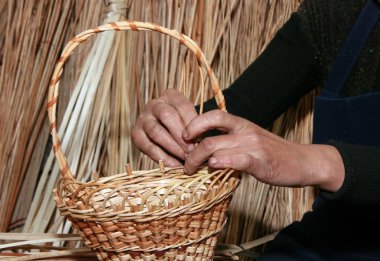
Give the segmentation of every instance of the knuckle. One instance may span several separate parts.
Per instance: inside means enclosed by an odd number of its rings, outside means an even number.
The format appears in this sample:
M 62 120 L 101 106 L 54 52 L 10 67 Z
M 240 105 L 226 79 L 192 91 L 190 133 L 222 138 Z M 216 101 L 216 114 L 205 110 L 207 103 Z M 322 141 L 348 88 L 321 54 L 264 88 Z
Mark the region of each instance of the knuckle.
M 178 103 L 176 103 L 175 106 L 176 110 L 181 114 L 185 114 L 189 113 L 189 109 L 186 103 L 180 102 Z
M 251 156 L 247 154 L 240 160 L 242 160 L 243 170 L 246 170 L 253 166 L 253 160 L 252 156 Z
M 146 113 L 143 113 L 141 114 L 137 117 L 135 127 L 138 127 L 145 122 L 147 117 L 145 116 L 147 116 Z
M 192 105 L 189 101 L 185 100 L 186 101 L 181 101 L 177 102 L 175 106 L 176 106 L 177 109 L 182 111 L 186 111 L 190 109 Z M 195 108 L 194 109 L 195 111 Z
M 225 112 L 224 112 L 220 110 L 214 110 L 213 113 L 213 118 L 218 122 L 222 122 L 224 121 L 226 116 Z
M 248 136 L 247 134 L 247 138 L 246 141 L 252 144 L 254 144 L 256 150 L 262 150 L 262 146 L 264 142 L 263 141 L 257 134 L 255 130 L 252 130 Z
M 174 117 L 175 113 L 175 111 L 172 107 L 168 106 L 164 106 L 159 112 L 159 113 L 160 120 L 166 120 L 171 118 Z
M 170 130 L 170 132 L 171 136 L 179 143 L 180 146 L 184 142 L 182 137 L 183 129 L 179 128 L 175 128 L 177 129 Z
M 186 166 L 191 167 L 191 168 L 195 166 L 197 166 L 197 164 L 198 164 L 196 159 L 193 157 L 188 157 L 186 160 Z
M 162 97 L 158 97 L 160 98 L 154 99 L 152 100 L 147 103 L 146 106 L 144 113 L 144 114 L 149 115 L 154 115 L 154 112 L 160 109 L 160 106 L 164 105 L 162 104 L 166 105 L 167 103 Z
M 161 126 L 157 125 L 159 124 L 156 124 L 156 123 L 152 125 L 147 131 L 148 136 L 153 139 L 157 138 L 158 137 L 162 134 L 162 130 Z
M 151 100 L 146 103 L 145 108 L 146 111 L 150 110 L 151 108 L 155 106 L 155 104 L 159 103 L 158 102 L 155 98 L 154 100 Z
M 234 163 L 230 156 L 229 155 L 225 155 L 225 156 L 221 158 L 221 160 L 224 166 L 225 165 L 227 167 L 234 167 L 233 164 L 234 166 L 233 162 Z
M 157 146 L 153 144 L 150 144 L 148 147 L 146 152 L 148 156 L 152 157 L 154 159 L 156 158 Z
M 214 150 L 216 146 L 216 142 L 211 138 L 206 138 L 201 142 L 203 149 L 207 152 L 212 152 Z
M 131 135 L 132 141 L 136 144 L 134 145 L 139 145 L 140 137 L 140 131 L 136 126 L 132 128 Z

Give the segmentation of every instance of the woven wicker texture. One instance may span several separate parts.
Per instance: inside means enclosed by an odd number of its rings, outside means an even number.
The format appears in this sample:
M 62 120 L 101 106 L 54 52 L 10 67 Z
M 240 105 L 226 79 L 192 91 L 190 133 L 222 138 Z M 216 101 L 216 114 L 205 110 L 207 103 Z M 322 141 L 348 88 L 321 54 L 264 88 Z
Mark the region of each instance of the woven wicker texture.
M 123 21 L 104 25 L 77 35 L 65 47 L 54 71 L 49 90 L 48 112 L 53 140 L 53 149 L 59 165 L 62 177 L 57 186 L 54 199 L 62 215 L 66 216 L 78 230 L 86 245 L 96 251 L 99 260 L 211 260 L 213 255 L 218 233 L 225 225 L 228 206 L 232 195 L 239 183 L 238 175 L 229 169 L 210 172 L 207 167 L 199 169 L 196 174 L 189 176 L 184 173 L 182 168 L 165 168 L 162 164 L 159 169 L 143 171 L 131 171 L 127 165 L 126 172 L 103 178 L 97 178 L 89 182 L 82 182 L 75 180 L 61 147 L 56 124 L 56 108 L 58 97 L 59 84 L 65 62 L 78 45 L 97 33 L 112 30 L 154 31 L 166 34 L 176 39 L 193 53 L 198 61 L 199 65 L 206 69 L 219 108 L 225 111 L 225 102 L 216 77 L 197 44 L 188 37 L 177 32 L 154 24 L 128 21 Z

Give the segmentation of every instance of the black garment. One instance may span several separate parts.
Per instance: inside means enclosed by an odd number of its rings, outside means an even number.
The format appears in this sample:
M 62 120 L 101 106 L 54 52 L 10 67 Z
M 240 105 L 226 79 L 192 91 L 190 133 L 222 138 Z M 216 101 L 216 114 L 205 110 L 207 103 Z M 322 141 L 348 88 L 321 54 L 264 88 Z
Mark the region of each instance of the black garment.
M 229 88 L 223 91 L 226 101 L 227 109 L 229 113 L 243 117 L 263 127 L 267 127 L 271 123 L 290 106 L 296 102 L 303 96 L 319 84 L 318 71 L 318 65 L 313 55 L 313 50 L 306 40 L 301 30 L 300 24 L 300 20 L 297 14 L 293 14 L 290 19 L 276 35 L 264 51 L 242 74 Z M 214 100 L 209 100 L 205 105 L 205 111 L 215 109 L 216 105 Z
M 313 50 L 314 56 L 318 66 L 318 72 L 321 82 L 324 83 L 329 70 L 337 58 L 338 53 L 341 49 L 346 38 L 367 0 L 305 0 L 301 5 L 297 13 L 301 21 L 300 25 L 303 33 Z M 358 60 L 350 75 L 342 94 L 344 96 L 355 96 L 380 91 L 380 50 L 379 46 L 380 40 L 380 23 L 377 24 L 370 35 Z
M 283 229 L 273 241 L 268 245 L 266 250 L 258 260 L 266 261 L 281 260 L 380 260 L 380 236 L 380 227 L 378 223 L 380 219 L 380 208 L 373 207 L 346 205 L 341 202 L 327 199 L 319 195 L 313 205 L 313 211 L 305 214 L 300 222 L 295 222 Z M 350 76 L 353 62 L 361 50 L 362 43 L 365 43 L 373 25 L 377 23 L 380 13 L 380 8 L 374 0 L 367 0 L 367 4 L 360 14 L 349 36 L 345 41 L 343 49 L 339 51 L 339 55 L 328 73 L 326 83 L 320 95 L 315 102 L 314 127 L 315 134 L 312 142 L 324 142 L 331 137 L 356 144 L 380 145 L 377 134 L 380 128 L 380 122 L 373 122 L 374 120 L 379 121 L 380 103 L 380 92 L 350 97 L 342 97 L 342 88 L 349 88 L 346 76 Z M 359 127 L 357 122 L 361 122 Z
M 378 236 L 380 232 L 380 227 L 378 223 L 380 216 L 375 210 L 362 207 L 353 208 L 349 206 L 343 206 L 337 201 L 329 201 L 322 197 L 318 197 L 313 206 L 313 211 L 305 213 L 301 221 L 295 222 L 280 231 L 274 240 L 267 245 L 264 252 L 256 261 L 289 261 L 293 260 L 322 261 L 367 261 L 380 260 L 380 237 Z
M 226 98 L 227 110 L 231 113 L 248 119 L 265 128 L 290 106 L 296 102 L 308 92 L 325 81 L 328 69 L 335 60 L 338 51 L 366 0 L 305 0 L 299 11 L 291 16 L 289 20 L 277 34 L 265 50 L 228 89 L 223 92 Z M 344 183 L 341 189 L 335 193 L 323 192 L 324 196 L 332 200 L 338 200 L 349 205 L 367 206 L 380 208 L 380 148 L 357 146 L 331 141 L 331 145 L 337 148 L 343 159 L 346 173 Z M 347 83 L 344 96 L 353 96 L 376 91 L 380 91 L 380 24 L 378 24 L 371 35 L 357 64 Z M 210 100 L 206 103 L 205 110 L 216 109 L 214 101 Z

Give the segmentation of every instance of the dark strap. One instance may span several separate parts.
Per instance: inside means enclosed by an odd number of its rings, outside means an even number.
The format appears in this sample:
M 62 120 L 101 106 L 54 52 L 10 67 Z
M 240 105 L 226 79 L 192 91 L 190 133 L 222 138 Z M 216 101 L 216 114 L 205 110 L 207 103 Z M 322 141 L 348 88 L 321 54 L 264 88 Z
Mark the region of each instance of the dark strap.
M 322 91 L 322 95 L 326 96 L 335 97 L 339 96 L 358 57 L 371 32 L 380 16 L 380 5 L 378 0 L 369 0 L 362 10 L 344 44 L 335 62 L 329 72 L 325 87 Z

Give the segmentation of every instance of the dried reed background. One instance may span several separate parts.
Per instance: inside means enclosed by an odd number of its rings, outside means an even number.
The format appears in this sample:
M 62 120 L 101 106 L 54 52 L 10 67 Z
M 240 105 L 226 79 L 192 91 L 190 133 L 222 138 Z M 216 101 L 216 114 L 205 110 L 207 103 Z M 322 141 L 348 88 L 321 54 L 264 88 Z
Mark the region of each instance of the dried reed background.
M 301 0 L 211 0 L 169 1 L 138 0 L 132 1 L 64 0 L 19 1 L 0 1 L 0 15 L 2 19 L 0 40 L 2 44 L 0 52 L 0 126 L 1 130 L 0 145 L 0 231 L 20 231 L 36 233 L 53 232 L 69 233 L 69 228 L 57 214 L 51 192 L 58 176 L 57 168 L 52 161 L 48 139 L 48 126 L 45 108 L 46 102 L 46 92 L 54 64 L 64 44 L 77 33 L 112 19 L 122 19 L 122 14 L 128 19 L 153 22 L 182 32 L 198 42 L 219 78 L 222 87 L 228 87 L 259 54 L 272 38 L 274 34 L 297 8 Z M 154 164 L 132 147 L 130 140 L 130 128 L 148 100 L 156 97 L 164 88 L 173 87 L 183 90 L 195 103 L 200 95 L 200 76 L 192 58 L 187 59 L 183 48 L 170 38 L 150 33 L 121 33 L 114 36 L 108 35 L 91 43 L 87 43 L 70 59 L 63 75 L 59 113 L 62 125 L 67 121 L 67 127 L 60 130 L 67 140 L 67 154 L 73 168 L 80 179 L 88 179 L 94 171 L 102 175 L 110 175 L 123 171 L 124 164 L 128 162 L 136 169 L 151 168 Z M 229 222 L 222 239 L 225 243 L 239 244 L 278 230 L 298 218 L 309 208 L 314 195 L 312 189 L 290 189 L 267 186 L 257 182 L 247 175 L 243 179 L 231 205 Z M 312 93 L 274 122 L 273 131 L 292 140 L 304 143 L 310 142 L 311 124 Z M 98 66 L 91 66 L 85 63 L 88 57 Z M 106 42 L 112 46 L 108 51 Z
M 0 231 L 10 230 L 14 226 L 22 225 L 28 211 L 38 177 L 46 147 L 48 136 L 46 112 L 46 92 L 54 64 L 63 45 L 74 32 L 98 23 L 99 19 L 101 6 L 92 6 L 84 1 L 62 0 L 52 1 L 47 0 L 35 1 L 8 1 L 0 1 L 1 30 L 0 39 L 1 44 L 0 55 L 0 124 L 1 128 L 0 147 L 0 203 L 2 207 L 0 211 Z M 77 64 L 82 61 L 78 60 L 71 64 Z

